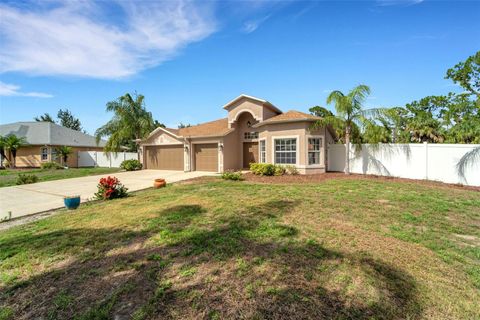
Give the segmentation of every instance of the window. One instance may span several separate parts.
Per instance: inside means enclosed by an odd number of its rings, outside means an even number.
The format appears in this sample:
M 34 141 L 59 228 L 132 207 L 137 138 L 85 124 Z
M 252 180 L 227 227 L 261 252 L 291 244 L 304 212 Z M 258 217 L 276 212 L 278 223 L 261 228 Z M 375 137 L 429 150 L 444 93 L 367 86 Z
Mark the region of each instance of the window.
M 260 158 L 260 163 L 266 163 L 266 140 L 262 140 L 259 142 Z
M 47 161 L 48 159 L 48 149 L 47 147 L 43 147 L 42 149 L 41 147 L 41 160 L 43 161 Z
M 258 132 L 245 132 L 244 135 L 244 139 L 249 140 L 254 139 L 258 139 Z
M 321 163 L 320 159 L 322 143 L 322 139 L 320 138 L 309 138 L 308 141 L 308 164 L 311 165 L 318 165 Z
M 275 139 L 275 163 L 282 164 L 296 164 L 296 148 L 297 140 L 294 138 L 290 138 L 286 139 Z

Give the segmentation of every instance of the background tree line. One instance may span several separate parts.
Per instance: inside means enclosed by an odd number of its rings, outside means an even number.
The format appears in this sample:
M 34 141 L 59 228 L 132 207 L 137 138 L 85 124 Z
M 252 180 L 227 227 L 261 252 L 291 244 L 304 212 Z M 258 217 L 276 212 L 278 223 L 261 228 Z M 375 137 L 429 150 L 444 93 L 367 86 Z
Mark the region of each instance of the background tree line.
M 332 92 L 327 99 L 327 104 L 334 103 L 337 111 L 336 115 L 324 107 L 318 106 L 310 108 L 310 112 L 325 119 L 321 124 L 329 124 L 334 128 L 341 143 L 345 143 L 346 135 L 353 144 L 370 143 L 413 143 L 420 142 L 443 143 L 480 143 L 480 51 L 447 70 L 445 78 L 451 80 L 465 90 L 461 93 L 451 92 L 445 95 L 435 96 L 428 96 L 399 107 L 364 110 L 362 105 L 363 101 L 370 92 L 369 87 L 362 85 L 355 88 L 349 93 L 345 95 L 339 91 Z M 349 116 L 342 107 L 342 96 L 357 106 Z

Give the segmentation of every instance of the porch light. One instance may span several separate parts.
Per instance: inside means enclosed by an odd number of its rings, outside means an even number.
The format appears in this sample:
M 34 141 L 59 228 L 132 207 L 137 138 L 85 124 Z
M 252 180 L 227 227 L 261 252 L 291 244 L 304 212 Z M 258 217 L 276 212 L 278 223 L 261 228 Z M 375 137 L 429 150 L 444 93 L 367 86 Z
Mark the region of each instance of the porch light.
M 184 149 L 187 153 L 189 149 L 187 144 L 186 146 L 185 144 Z
M 249 121 L 247 121 L 247 127 L 250 128 L 251 126 L 251 122 Z
M 223 143 L 220 143 L 219 145 L 219 149 L 223 151 L 223 147 L 224 147 Z

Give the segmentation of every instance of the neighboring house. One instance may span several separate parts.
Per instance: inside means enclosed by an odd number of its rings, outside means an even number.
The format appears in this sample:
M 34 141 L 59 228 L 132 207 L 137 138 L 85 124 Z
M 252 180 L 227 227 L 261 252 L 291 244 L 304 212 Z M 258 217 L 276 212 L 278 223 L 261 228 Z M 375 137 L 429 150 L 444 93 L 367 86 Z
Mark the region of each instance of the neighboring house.
M 269 102 L 265 100 L 245 95 L 241 95 L 223 107 L 228 113 L 227 118 L 217 120 L 181 129 L 157 128 L 144 140 L 140 142 L 141 157 L 145 169 L 160 169 L 194 171 L 205 171 L 222 172 L 226 170 L 248 168 L 251 162 L 282 164 L 295 166 L 302 173 L 322 173 L 326 171 L 327 164 L 326 145 L 333 142 L 335 133 L 329 128 L 321 128 L 314 131 L 310 130 L 311 125 L 320 118 L 315 116 L 297 111 L 289 111 L 284 113 Z
M 19 122 L 15 123 L 0 125 L 0 135 L 5 136 L 13 134 L 19 137 L 25 137 L 28 145 L 22 147 L 17 151 L 16 164 L 17 167 L 40 167 L 42 163 L 52 161 L 61 162 L 60 156 L 57 155 L 56 148 L 62 146 L 68 146 L 72 147 L 72 154 L 68 155 L 67 166 L 72 167 L 78 167 L 78 151 L 101 151 L 105 145 L 106 141 L 100 141 L 97 146 L 95 137 L 84 133 L 48 122 Z

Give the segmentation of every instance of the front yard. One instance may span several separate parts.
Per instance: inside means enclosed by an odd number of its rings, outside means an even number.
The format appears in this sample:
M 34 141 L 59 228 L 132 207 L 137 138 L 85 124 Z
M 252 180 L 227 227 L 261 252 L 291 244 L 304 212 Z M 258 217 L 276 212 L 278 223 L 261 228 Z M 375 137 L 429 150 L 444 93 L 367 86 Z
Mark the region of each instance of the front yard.
M 102 168 L 98 167 L 96 168 L 74 168 L 54 170 L 40 169 L 10 169 L 0 170 L 0 187 L 3 187 L 16 185 L 16 181 L 19 174 L 33 174 L 39 177 L 39 182 L 72 178 L 95 175 L 114 173 L 122 170 L 118 168 Z
M 406 182 L 341 177 L 316 183 L 292 184 L 269 184 L 223 181 L 217 178 L 209 178 L 136 193 L 128 198 L 102 203 L 88 203 L 75 212 L 69 212 L 0 233 L 0 319 L 144 319 L 163 318 L 186 319 L 261 318 L 278 319 L 480 319 L 480 192 Z

